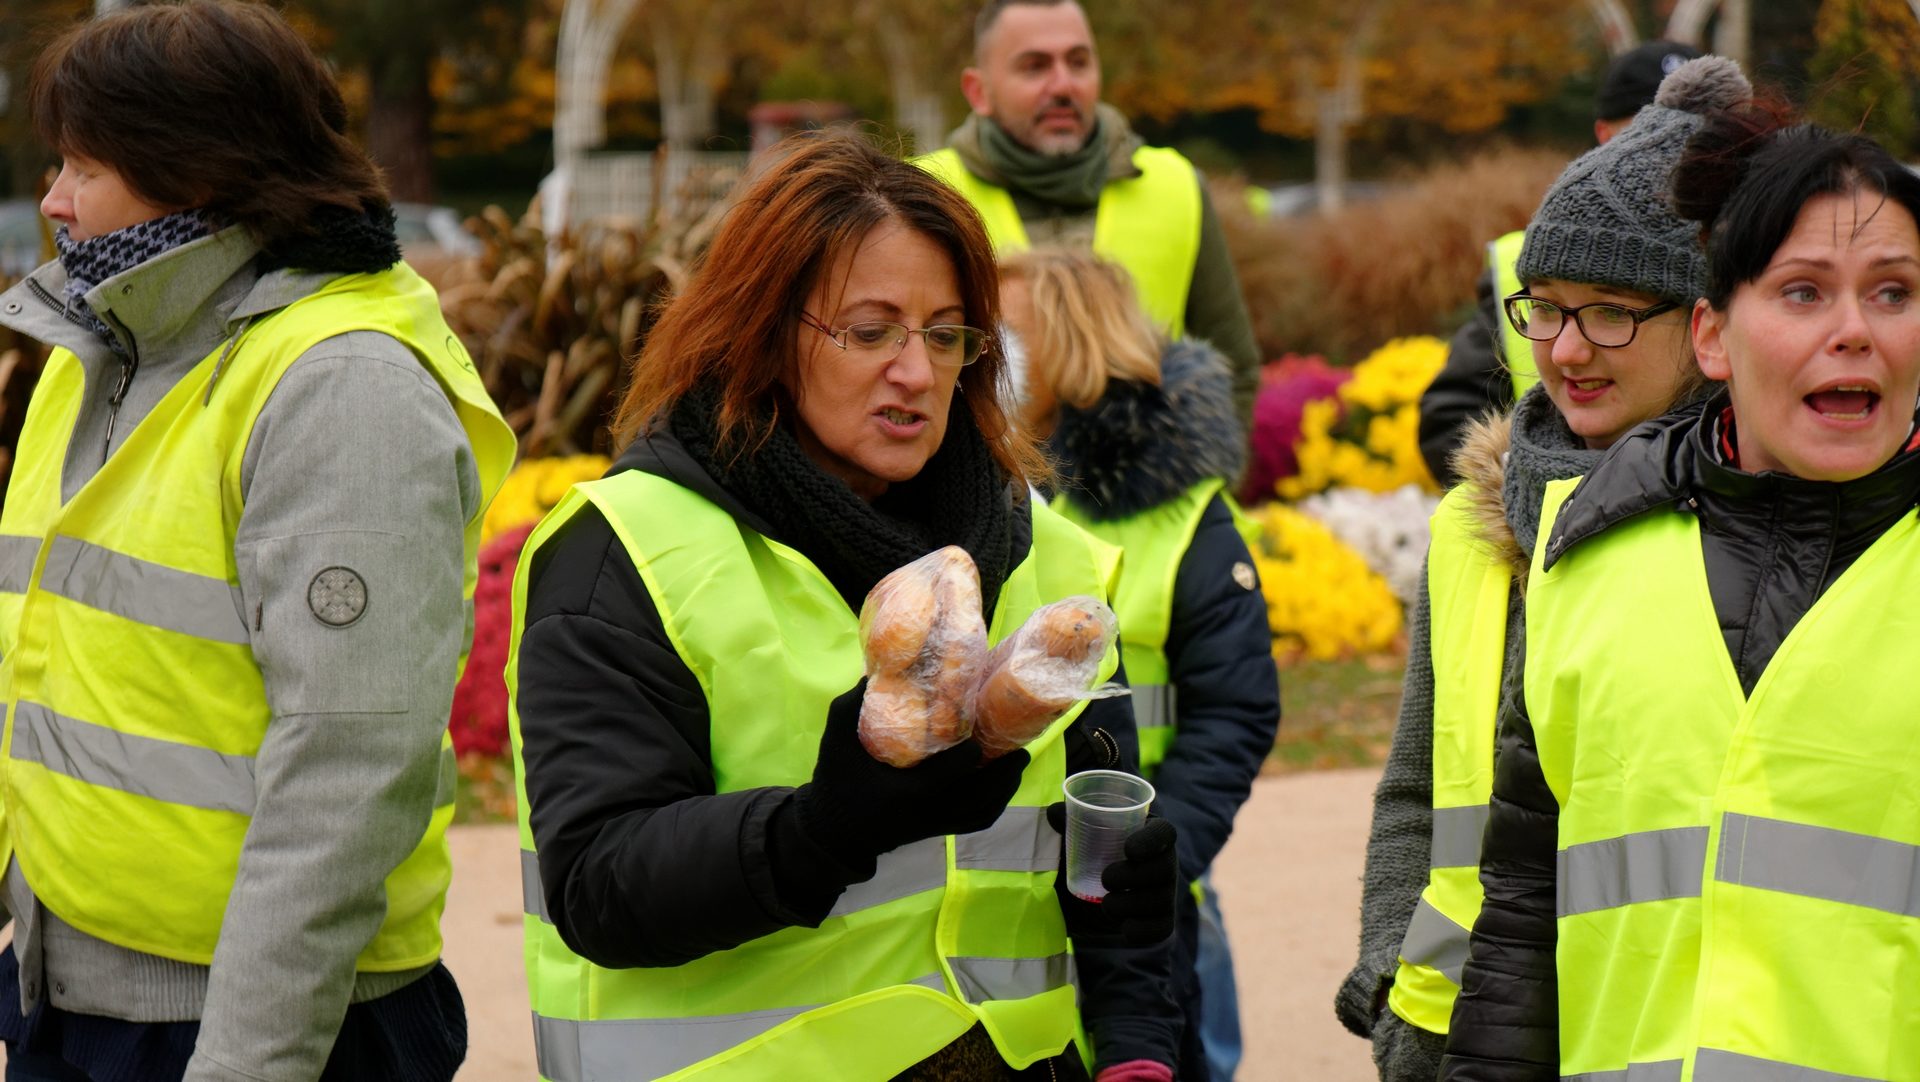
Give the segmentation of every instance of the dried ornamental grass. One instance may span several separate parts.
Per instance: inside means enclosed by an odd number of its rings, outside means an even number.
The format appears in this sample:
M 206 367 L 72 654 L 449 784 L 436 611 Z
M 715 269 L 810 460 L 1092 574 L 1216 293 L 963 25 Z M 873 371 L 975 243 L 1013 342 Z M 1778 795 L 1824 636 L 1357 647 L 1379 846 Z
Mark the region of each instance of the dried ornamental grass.
M 1503 234 L 1525 226 L 1547 188 L 1567 163 L 1563 155 L 1550 151 L 1506 149 L 1430 169 L 1390 193 L 1352 205 L 1333 215 L 1308 214 L 1290 218 L 1256 219 L 1236 200 L 1217 195 L 1215 199 L 1263 355 L 1276 358 L 1286 352 L 1321 353 L 1336 360 L 1357 358 L 1395 336 L 1432 333 L 1450 327 L 1473 300 L 1475 284 L 1486 263 L 1486 246 Z
M 517 223 L 493 206 L 467 224 L 484 244 L 482 252 L 448 269 L 438 284 L 446 318 L 473 358 L 491 395 L 518 436 L 522 457 L 608 452 L 612 447 L 605 427 L 625 381 L 627 364 L 637 354 L 662 302 L 683 286 L 728 204 L 717 201 L 687 216 L 646 223 L 619 219 L 587 225 L 551 244 L 538 223 L 537 203 Z

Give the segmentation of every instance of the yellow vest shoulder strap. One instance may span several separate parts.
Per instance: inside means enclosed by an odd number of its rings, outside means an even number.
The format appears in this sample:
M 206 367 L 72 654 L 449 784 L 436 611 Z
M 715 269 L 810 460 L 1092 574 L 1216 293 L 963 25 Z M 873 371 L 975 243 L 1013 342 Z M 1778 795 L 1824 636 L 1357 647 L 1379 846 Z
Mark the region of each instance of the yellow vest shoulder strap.
M 1530 342 L 1512 327 L 1505 314 L 1505 299 L 1524 288 L 1517 271 L 1517 263 L 1526 238 L 1523 230 L 1508 233 L 1489 245 L 1488 264 L 1495 284 L 1496 332 L 1495 355 L 1504 362 L 1510 374 L 1515 402 L 1538 380 Z

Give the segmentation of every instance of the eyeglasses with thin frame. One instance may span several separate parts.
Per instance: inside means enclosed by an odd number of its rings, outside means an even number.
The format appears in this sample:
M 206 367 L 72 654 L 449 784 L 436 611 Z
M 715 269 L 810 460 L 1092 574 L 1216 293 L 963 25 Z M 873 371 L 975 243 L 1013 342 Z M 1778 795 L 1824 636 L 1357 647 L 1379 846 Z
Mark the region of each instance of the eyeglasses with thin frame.
M 1568 307 L 1523 293 L 1517 293 L 1505 298 L 1505 310 L 1508 321 L 1519 334 L 1533 341 L 1550 342 L 1558 337 L 1570 316 L 1584 338 L 1593 345 L 1604 348 L 1624 347 L 1632 342 L 1641 323 L 1680 306 L 1672 302 L 1661 302 L 1642 308 L 1635 308 L 1615 303 L 1595 303 L 1573 307 Z
M 937 324 L 915 329 L 890 321 L 866 321 L 853 324 L 837 332 L 809 313 L 802 312 L 800 322 L 824 335 L 837 346 L 857 358 L 875 363 L 891 362 L 904 351 L 908 338 L 915 333 L 921 335 L 930 361 L 936 365 L 962 367 L 975 361 L 986 350 L 988 333 L 978 328 L 955 324 Z

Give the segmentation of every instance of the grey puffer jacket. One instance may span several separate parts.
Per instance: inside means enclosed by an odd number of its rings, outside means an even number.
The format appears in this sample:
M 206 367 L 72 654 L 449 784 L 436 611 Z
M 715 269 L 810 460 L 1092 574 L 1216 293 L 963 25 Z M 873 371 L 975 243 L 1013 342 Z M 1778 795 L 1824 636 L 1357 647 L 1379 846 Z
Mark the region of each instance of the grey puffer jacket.
M 1359 960 L 1336 995 L 1336 1013 L 1351 1032 L 1371 1038 L 1382 1082 L 1432 1082 L 1438 1071 L 1446 1037 L 1411 1025 L 1385 1006 L 1403 942 L 1420 893 L 1428 881 L 1431 850 L 1434 679 L 1429 624 L 1429 599 L 1424 581 L 1410 620 L 1410 648 L 1400 713 L 1386 769 L 1377 790 L 1365 868 Z M 1546 483 L 1580 475 L 1597 463 L 1603 452 L 1587 450 L 1567 427 L 1542 388 L 1530 390 L 1513 412 L 1471 423 L 1452 464 L 1465 485 L 1471 486 L 1471 506 L 1481 539 L 1513 568 L 1516 585 L 1509 597 L 1507 647 L 1502 679 L 1517 671 L 1523 657 L 1522 594 Z

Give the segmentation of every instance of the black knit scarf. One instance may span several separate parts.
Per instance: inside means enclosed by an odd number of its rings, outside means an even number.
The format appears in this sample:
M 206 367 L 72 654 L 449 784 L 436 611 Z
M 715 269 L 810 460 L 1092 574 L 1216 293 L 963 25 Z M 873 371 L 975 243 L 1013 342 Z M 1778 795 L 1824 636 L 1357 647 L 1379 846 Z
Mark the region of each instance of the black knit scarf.
M 67 226 L 62 225 L 55 234 L 55 243 L 66 277 L 64 295 L 69 311 L 81 316 L 115 354 L 124 355 L 125 349 L 117 336 L 84 300 L 84 295 L 102 282 L 216 231 L 204 210 L 191 209 L 165 215 L 81 241 L 71 240 Z
M 318 208 L 312 215 L 307 232 L 285 238 L 267 247 L 259 256 L 258 269 L 262 274 L 284 268 L 320 273 L 343 274 L 380 272 L 400 261 L 402 253 L 395 233 L 395 216 L 390 206 L 382 205 L 362 210 L 352 210 L 328 205 Z
M 719 395 L 705 386 L 683 397 L 674 408 L 669 427 L 686 451 L 751 512 L 768 522 L 777 538 L 810 558 L 856 612 L 879 578 L 937 548 L 957 544 L 972 556 L 980 573 L 985 610 L 990 620 L 1000 588 L 1010 570 L 1012 513 L 1010 487 L 958 394 L 953 401 L 944 442 L 914 479 L 894 484 L 871 505 L 809 459 L 787 421 L 777 425 L 762 446 L 742 454 L 715 446 Z

